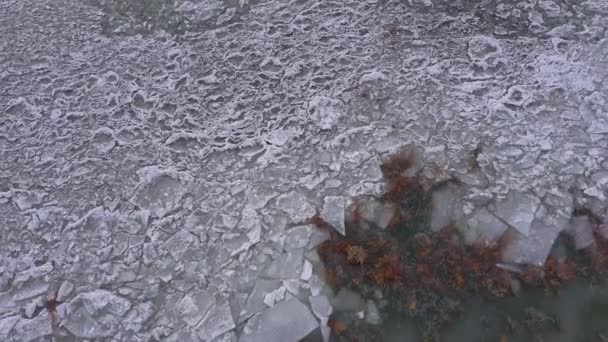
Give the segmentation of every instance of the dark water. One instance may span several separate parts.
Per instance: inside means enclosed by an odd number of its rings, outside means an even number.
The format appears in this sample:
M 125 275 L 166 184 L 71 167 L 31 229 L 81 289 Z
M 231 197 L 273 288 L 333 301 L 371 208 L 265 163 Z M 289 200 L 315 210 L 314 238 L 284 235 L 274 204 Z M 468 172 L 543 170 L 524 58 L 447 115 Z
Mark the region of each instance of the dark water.
M 539 288 L 522 290 L 518 295 L 499 300 L 490 300 L 483 298 L 474 298 L 466 302 L 462 314 L 444 328 L 440 334 L 441 341 L 468 341 L 472 342 L 499 341 L 550 341 L 561 342 L 584 341 L 606 341 L 608 337 L 608 289 L 605 284 L 593 284 L 586 280 L 576 280 L 560 289 L 558 293 Z M 381 327 L 383 341 L 423 341 L 413 320 L 396 316 L 384 321 Z

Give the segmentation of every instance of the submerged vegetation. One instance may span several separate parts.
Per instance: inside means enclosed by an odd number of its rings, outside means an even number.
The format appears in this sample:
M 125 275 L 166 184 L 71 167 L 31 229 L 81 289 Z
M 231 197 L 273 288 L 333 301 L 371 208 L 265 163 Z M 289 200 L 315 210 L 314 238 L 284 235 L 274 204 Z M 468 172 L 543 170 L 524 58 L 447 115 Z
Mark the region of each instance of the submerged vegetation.
M 325 280 L 335 290 L 348 289 L 357 293 L 363 298 L 383 302 L 380 310 L 385 319 L 413 320 L 425 340 L 434 341 L 441 340 L 441 329 L 464 312 L 467 302 L 480 298 L 486 302 L 497 303 L 518 294 L 523 288 L 540 289 L 551 295 L 558 294 L 562 285 L 578 277 L 598 280 L 608 269 L 608 240 L 599 232 L 600 222 L 596 220 L 595 244 L 578 252 L 566 236 L 561 236 L 556 243 L 565 246 L 566 253 L 560 256 L 550 254 L 543 267 L 528 265 L 501 265 L 501 255 L 512 239 L 508 230 L 496 243 L 490 245 L 479 243 L 466 246 L 456 226 L 450 224 L 438 232 L 430 231 L 431 189 L 442 184 L 424 184 L 413 168 L 412 157 L 404 151 L 385 160 L 381 169 L 386 180 L 386 193 L 380 198 L 365 201 L 356 199 L 347 212 L 345 237 L 337 233 L 317 215 L 312 221 L 318 228 L 329 231 L 331 238 L 318 246 L 318 253 L 324 266 Z M 334 338 L 340 341 L 383 340 L 383 330 L 359 320 L 340 317 L 340 313 L 335 313 L 329 323 Z M 506 316 L 502 340 L 507 341 L 507 336 L 518 334 L 522 322 L 530 329 L 537 325 L 555 321 L 536 309 L 525 309 L 526 318 L 520 322 Z M 383 218 L 369 214 L 369 201 L 391 213 L 389 223 L 384 227 L 381 223 Z M 583 211 L 579 210 L 572 215 L 583 215 Z M 557 330 L 560 324 L 552 324 Z

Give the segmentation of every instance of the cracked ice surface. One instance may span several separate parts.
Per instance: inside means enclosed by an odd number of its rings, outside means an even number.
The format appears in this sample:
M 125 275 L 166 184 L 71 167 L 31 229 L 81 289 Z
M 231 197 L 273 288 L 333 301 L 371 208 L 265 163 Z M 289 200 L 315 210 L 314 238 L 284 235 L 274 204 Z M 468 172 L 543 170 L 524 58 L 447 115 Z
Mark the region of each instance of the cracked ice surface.
M 455 221 L 463 223 L 467 240 L 495 240 L 504 230 L 513 229 L 518 233 L 505 258 L 514 262 L 542 263 L 561 229 L 574 234 L 580 247 L 588 245 L 588 221 L 570 218 L 573 207 L 586 207 L 600 217 L 605 214 L 608 173 L 607 37 L 608 9 L 602 0 L 589 0 L 568 4 L 555 0 L 522 1 L 492 0 L 456 1 L 181 1 L 148 2 L 141 0 L 79 1 L 68 0 L 8 1 L 0 4 L 0 310 L 0 340 L 40 340 L 50 335 L 121 341 L 236 341 L 248 327 L 262 338 L 276 323 L 273 317 L 285 313 L 306 315 L 302 325 L 274 336 L 293 341 L 324 323 L 324 314 L 316 319 L 323 284 L 310 268 L 319 263 L 311 249 L 327 236 L 302 224 L 315 213 L 322 214 L 341 230 L 342 209 L 354 196 L 377 196 L 383 189 L 380 161 L 386 154 L 411 144 L 423 151 L 421 173 L 432 179 L 457 179 L 460 188 L 435 193 L 436 226 Z M 364 207 L 364 219 L 384 228 L 390 220 L 392 208 Z M 57 323 L 43 305 L 57 290 Z

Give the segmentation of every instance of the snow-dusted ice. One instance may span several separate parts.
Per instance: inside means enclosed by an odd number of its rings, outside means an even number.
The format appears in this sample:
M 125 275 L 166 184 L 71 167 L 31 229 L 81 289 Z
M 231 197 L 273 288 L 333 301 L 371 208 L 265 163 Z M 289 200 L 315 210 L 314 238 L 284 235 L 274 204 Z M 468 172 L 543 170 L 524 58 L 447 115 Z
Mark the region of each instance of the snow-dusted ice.
M 348 292 L 331 293 L 323 282 L 323 268 L 313 248 L 331 235 L 308 224 L 317 213 L 342 234 L 358 199 L 360 218 L 372 228 L 388 228 L 396 209 L 378 199 L 386 187 L 380 165 L 385 156 L 407 147 L 420 152 L 412 169 L 430 181 L 445 182 L 433 195 L 433 229 L 455 222 L 468 243 L 494 243 L 505 231 L 514 237 L 504 254 L 505 263 L 543 263 L 560 232 L 570 234 L 580 249 L 590 245 L 596 219 L 606 217 L 608 181 L 608 56 L 608 8 L 603 0 L 570 1 L 546 0 L 305 1 L 125 0 L 97 1 L 49 0 L 0 2 L 0 341 L 99 339 L 113 341 L 295 341 L 313 332 L 328 337 L 327 312 L 351 309 L 371 324 L 380 322 L 378 302 L 368 302 Z

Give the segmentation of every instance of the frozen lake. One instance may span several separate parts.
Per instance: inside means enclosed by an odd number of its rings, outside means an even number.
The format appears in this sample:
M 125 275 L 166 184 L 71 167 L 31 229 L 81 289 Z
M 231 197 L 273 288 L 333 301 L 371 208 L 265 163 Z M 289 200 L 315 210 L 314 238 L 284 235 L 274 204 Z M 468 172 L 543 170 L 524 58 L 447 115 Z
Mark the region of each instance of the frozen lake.
M 602 228 L 608 204 L 608 3 L 604 0 L 380 0 L 376 1 L 242 0 L 0 0 L 0 341 L 297 341 L 307 336 L 328 336 L 334 294 L 325 284 L 314 247 L 327 237 L 307 223 L 317 212 L 338 230 L 344 230 L 344 210 L 358 196 L 379 196 L 386 190 L 381 164 L 386 157 L 404 148 L 416 155 L 415 172 L 430 182 L 453 181 L 458 184 L 434 192 L 430 230 L 454 223 L 467 241 L 493 241 L 508 230 L 514 237 L 502 258 L 508 265 L 543 265 L 559 233 L 569 232 L 580 250 L 594 244 L 592 230 Z

